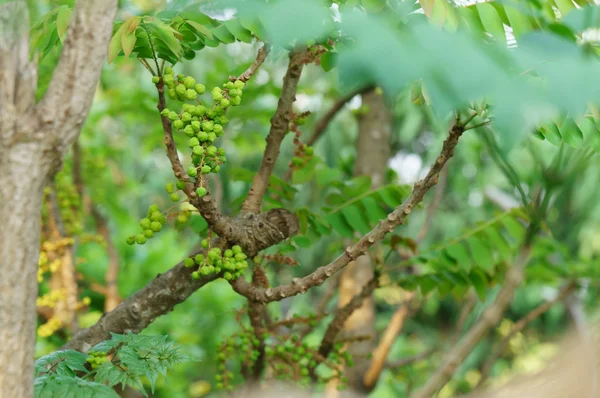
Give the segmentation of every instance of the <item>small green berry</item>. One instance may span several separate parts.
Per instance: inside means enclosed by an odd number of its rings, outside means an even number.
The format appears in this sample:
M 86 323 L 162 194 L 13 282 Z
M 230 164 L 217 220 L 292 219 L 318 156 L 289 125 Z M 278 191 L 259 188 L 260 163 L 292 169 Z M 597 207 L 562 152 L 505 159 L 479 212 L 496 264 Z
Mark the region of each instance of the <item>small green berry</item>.
M 234 87 L 237 89 L 243 89 L 245 87 L 245 83 L 243 81 L 237 80 L 234 83 Z
M 304 149 L 305 154 L 309 156 L 312 156 L 314 153 L 314 148 L 310 146 L 306 146 Z
M 141 219 L 139 224 L 142 229 L 144 229 L 149 228 L 151 224 L 151 220 L 147 218 L 142 218 L 144 219 Z
M 204 154 L 204 148 L 202 146 L 198 145 L 193 147 L 193 153 L 196 155 L 200 156 Z
M 195 266 L 195 264 L 194 259 L 190 258 L 186 258 L 184 261 L 184 266 L 190 268 L 194 266 Z
M 153 76 L 152 79 L 152 83 L 157 84 L 159 83 L 160 79 L 160 77 L 158 76 Z
M 207 165 L 206 165 L 201 168 L 201 172 L 204 174 L 209 174 L 211 171 L 211 167 Z
M 200 197 L 201 197 L 205 196 L 207 192 L 206 188 L 202 187 L 200 187 L 196 189 L 196 194 Z
M 224 108 L 226 108 L 230 106 L 230 101 L 228 99 L 224 98 L 220 100 L 220 105 Z
M 218 152 L 218 148 L 216 146 L 212 145 L 207 148 L 206 149 L 206 153 L 207 155 L 212 157 L 216 156 Z
M 175 88 L 176 93 L 181 96 L 182 96 L 186 95 L 187 89 L 184 84 L 178 84 Z
M 191 89 L 195 87 L 196 82 L 194 78 L 190 76 L 188 76 L 183 79 L 183 84 L 184 84 L 186 88 Z
M 199 83 L 197 84 L 195 84 L 194 89 L 199 95 L 202 95 L 205 91 L 205 86 L 203 84 Z
M 188 142 L 189 147 L 192 148 L 193 148 L 200 145 L 199 141 L 196 137 L 192 137 Z
M 203 239 L 201 242 L 201 246 L 204 248 L 208 248 L 209 242 L 209 240 L 207 239 Z
M 242 249 L 239 245 L 235 245 L 231 248 L 234 254 L 242 253 Z
M 197 105 L 195 108 L 195 115 L 199 117 L 201 117 L 205 115 L 206 113 L 206 107 L 205 107 L 202 105 Z
M 202 254 L 197 254 L 194 258 L 195 263 L 199 265 L 203 263 L 205 259 L 205 256 Z
M 177 193 L 174 193 L 170 195 L 170 199 L 174 202 L 175 202 L 179 201 L 179 197 Z
M 189 137 L 193 137 L 195 134 L 195 133 L 192 126 L 190 125 L 187 126 L 183 129 L 185 135 Z
M 223 278 L 227 280 L 229 280 L 233 279 L 233 275 L 229 272 L 225 272 L 223 275 Z
M 200 142 L 204 142 L 208 140 L 208 133 L 204 132 L 205 131 L 201 131 L 197 133 L 196 136 Z
M 181 120 L 175 120 L 173 123 L 173 127 L 178 130 L 182 129 L 184 125 L 184 122 Z
M 194 271 L 192 274 L 192 278 L 196 280 L 201 278 L 201 274 L 197 271 Z
M 183 112 L 181 116 L 181 120 L 185 123 L 189 122 L 193 119 L 192 118 L 191 114 L 187 112 Z
M 174 72 L 172 68 L 172 67 L 167 66 L 164 70 L 164 74 L 168 75 L 172 75 Z
M 134 236 L 129 236 L 127 239 L 126 243 L 129 245 L 133 245 L 136 241 L 136 237 Z
M 230 96 L 233 97 L 238 97 L 242 96 L 242 91 L 239 89 L 231 89 L 229 92 Z
M 174 76 L 173 78 L 172 74 L 165 74 L 165 76 L 163 78 L 164 83 L 169 86 L 173 84 L 174 82 Z
M 212 170 L 214 173 L 218 173 L 220 171 L 220 167 L 221 166 L 217 165 L 213 167 Z
M 197 175 L 197 171 L 195 167 L 191 166 L 187 168 L 187 174 L 192 177 L 196 177 Z
M 153 231 L 150 229 L 145 229 L 143 232 L 144 236 L 147 238 L 152 238 L 154 235 L 154 231 Z
M 167 108 L 166 108 L 162 110 L 160 114 L 163 116 L 169 116 L 170 112 L 171 111 Z
M 210 132 L 209 134 L 208 132 L 208 141 L 212 142 L 216 140 L 217 136 L 214 132 Z
M 157 221 L 153 221 L 150 226 L 150 229 L 155 232 L 159 232 L 162 228 L 162 223 Z
M 165 189 L 167 193 L 173 193 L 175 191 L 175 187 L 173 183 L 168 183 L 165 185 Z
M 231 97 L 230 99 L 230 103 L 232 106 L 236 106 L 240 105 L 241 101 L 241 97 Z
M 186 185 L 184 181 L 180 180 L 178 180 L 176 184 L 177 189 L 182 190 L 184 190 Z
M 174 121 L 179 119 L 179 115 L 176 112 L 172 111 L 170 113 L 169 111 L 168 118 L 169 120 Z
M 136 234 L 135 240 L 138 244 L 142 245 L 146 243 L 147 241 L 147 240 L 146 236 L 142 234 L 138 234 L 137 236 Z
M 211 92 L 213 100 L 216 101 L 220 101 L 223 97 L 221 88 L 217 87 L 215 87 Z
M 186 97 L 188 100 L 192 100 L 196 99 L 197 95 L 196 91 L 192 89 L 187 89 L 186 93 Z
M 201 125 L 203 131 L 209 132 L 213 131 L 214 126 L 214 122 L 210 121 L 203 121 Z

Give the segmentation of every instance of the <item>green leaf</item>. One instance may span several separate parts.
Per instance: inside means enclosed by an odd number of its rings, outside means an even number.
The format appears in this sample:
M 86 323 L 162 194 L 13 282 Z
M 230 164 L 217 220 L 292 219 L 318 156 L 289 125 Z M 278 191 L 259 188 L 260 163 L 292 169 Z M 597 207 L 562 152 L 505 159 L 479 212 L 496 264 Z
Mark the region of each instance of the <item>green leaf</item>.
M 340 181 L 342 178 L 342 173 L 339 169 L 331 168 L 321 168 L 317 173 L 316 178 L 317 184 L 322 187 L 326 187 L 327 186 L 334 181 Z
M 571 117 L 567 117 L 563 123 L 560 129 L 562 137 L 565 142 L 571 146 L 576 148 L 580 147 L 583 142 L 584 137 L 582 132 L 579 128 L 575 122 Z
M 122 47 L 121 38 L 127 27 L 127 26 L 124 22 L 113 36 L 109 44 L 107 59 L 108 64 L 111 64 L 121 51 Z
M 153 31 L 156 35 L 156 38 L 166 45 L 171 52 L 178 58 L 182 53 L 181 45 L 179 40 L 174 36 L 172 28 L 165 24 L 159 21 L 155 21 L 150 25 Z
M 323 70 L 327 72 L 334 68 L 336 66 L 338 55 L 336 52 L 326 52 L 321 56 L 320 60 L 320 64 Z
M 72 11 L 69 7 L 65 5 L 60 7 L 57 13 L 56 20 L 56 26 L 59 38 L 62 43 L 65 36 Z
M 373 13 L 377 13 L 382 12 L 386 5 L 386 0 L 361 0 L 361 3 L 367 12 Z
M 505 260 L 511 259 L 513 255 L 513 251 L 511 248 L 501 235 L 497 230 L 495 226 L 485 229 L 484 232 L 489 240 L 491 244 L 496 250 L 499 255 L 500 259 Z
M 462 243 L 459 242 L 449 246 L 445 249 L 448 255 L 456 261 L 460 269 L 469 269 L 472 264 L 472 260 L 468 252 Z
M 380 207 L 376 200 L 372 196 L 368 196 L 361 200 L 371 225 L 375 225 L 378 221 L 387 217 L 387 213 L 383 210 Z
M 220 41 L 223 43 L 228 44 L 235 42 L 235 37 L 228 29 L 225 25 L 222 25 L 212 30 L 213 35 Z
M 540 127 L 540 130 L 544 136 L 548 141 L 554 145 L 559 145 L 562 141 L 562 137 L 558 128 L 554 123 L 549 123 L 544 126 Z
M 235 38 L 240 41 L 247 43 L 251 43 L 253 39 L 251 32 L 243 27 L 239 19 L 231 19 L 233 20 L 225 21 L 224 25 Z
M 297 236 L 293 238 L 293 242 L 301 248 L 307 248 L 311 246 L 312 242 L 307 237 L 303 236 Z
M 130 33 L 124 33 L 121 38 L 121 43 L 123 50 L 125 58 L 128 58 L 134 47 L 137 39 L 134 33 L 134 32 Z
M 524 34 L 532 30 L 531 23 L 527 15 L 523 14 L 522 12 L 515 8 L 510 6 L 505 6 L 504 9 L 508 19 L 511 27 L 516 38 L 518 38 Z
M 213 34 L 208 28 L 201 24 L 191 20 L 187 20 L 186 23 L 193 27 L 198 33 L 202 34 L 207 37 L 211 40 L 215 40 Z
M 53 376 L 43 376 L 35 379 L 34 384 L 34 398 L 54 398 L 58 397 L 67 398 L 89 397 L 98 398 L 118 398 L 119 396 L 114 390 L 107 386 L 95 381 L 90 381 L 75 377 Z
M 511 217 L 505 217 L 503 222 L 509 232 L 510 236 L 518 243 L 520 244 L 524 236 L 525 232 L 525 227 L 518 221 Z
M 469 274 L 469 278 L 479 298 L 482 300 L 486 299 L 488 288 L 488 283 L 487 279 L 485 275 L 480 269 L 474 268 Z
M 326 217 L 327 222 L 341 235 L 345 237 L 350 238 L 354 237 L 354 233 L 352 227 L 348 223 L 343 215 L 338 212 L 330 214 Z
M 493 269 L 495 263 L 494 261 L 493 254 L 489 248 L 485 244 L 482 240 L 475 236 L 473 236 L 467 240 L 469 247 L 470 247 L 472 256 L 476 264 L 489 272 Z
M 501 18 L 495 8 L 491 4 L 487 3 L 478 3 L 476 7 L 479 13 L 484 29 L 494 37 L 502 43 L 506 43 L 506 38 L 504 29 Z
M 365 221 L 363 217 L 363 211 L 357 206 L 347 206 L 342 209 L 342 213 L 346 219 L 348 223 L 354 230 L 359 232 L 364 235 L 370 231 L 371 227 Z

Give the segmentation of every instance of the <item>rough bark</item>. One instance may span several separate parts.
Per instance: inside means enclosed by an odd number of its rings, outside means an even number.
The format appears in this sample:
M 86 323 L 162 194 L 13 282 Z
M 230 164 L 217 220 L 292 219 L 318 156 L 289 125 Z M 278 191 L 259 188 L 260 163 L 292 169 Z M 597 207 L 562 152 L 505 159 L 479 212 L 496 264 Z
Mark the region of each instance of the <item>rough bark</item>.
M 57 69 L 46 96 L 40 105 L 34 105 L 37 80 L 36 64 L 29 60 L 29 22 L 26 4 L 22 1 L 13 1 L 0 5 L 0 201 L 0 325 L 0 390 L 3 396 L 18 398 L 33 396 L 33 366 L 35 341 L 37 282 L 36 277 L 40 239 L 40 217 L 43 189 L 49 177 L 60 165 L 64 154 L 77 135 L 84 121 L 96 87 L 112 28 L 112 23 L 116 10 L 116 0 L 99 1 L 79 1 L 75 8 Z
M 359 132 L 356 147 L 357 155 L 355 165 L 355 175 L 370 176 L 373 189 L 383 185 L 387 168 L 387 163 L 390 156 L 392 115 L 385 103 L 382 95 L 372 90 L 362 95 L 363 104 L 369 108 L 369 112 L 359 117 Z M 375 312 L 375 303 L 371 293 L 347 319 L 340 337 L 350 337 L 360 335 L 371 335 L 372 339 L 352 343 L 348 348 L 349 352 L 356 358 L 354 366 L 345 370 L 348 381 L 349 387 L 358 392 L 368 392 L 363 383 L 363 376 L 369 367 L 370 359 L 366 356 L 376 347 Z M 350 263 L 342 273 L 339 290 L 339 307 L 343 307 L 353 299 L 373 277 L 373 268 L 369 256 L 363 256 Z

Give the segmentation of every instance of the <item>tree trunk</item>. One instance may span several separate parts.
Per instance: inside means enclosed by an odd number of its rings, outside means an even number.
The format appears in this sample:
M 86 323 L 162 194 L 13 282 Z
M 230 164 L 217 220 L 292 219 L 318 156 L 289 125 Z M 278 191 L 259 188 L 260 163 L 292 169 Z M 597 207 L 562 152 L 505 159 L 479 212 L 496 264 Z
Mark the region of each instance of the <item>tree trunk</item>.
M 370 176 L 372 187 L 376 188 L 384 184 L 388 160 L 390 156 L 392 114 L 385 104 L 383 96 L 372 90 L 362 95 L 362 103 L 369 108 L 369 112 L 359 117 L 359 134 L 356 147 L 357 151 L 355 166 L 355 176 L 363 175 Z M 349 387 L 354 393 L 368 393 L 363 384 L 363 377 L 369 366 L 370 360 L 366 356 L 372 352 L 376 345 L 375 326 L 375 304 L 372 296 L 365 300 L 362 306 L 354 312 L 346 322 L 341 337 L 370 335 L 371 339 L 353 343 L 348 348 L 351 354 L 355 357 L 354 366 L 346 370 Z M 373 278 L 373 270 L 369 255 L 359 258 L 347 266 L 341 275 L 340 286 L 339 307 L 343 306 L 359 293 L 365 284 Z
M 20 0 L 0 4 L 0 249 L 0 395 L 13 398 L 28 398 L 33 396 L 33 370 L 36 322 L 37 274 L 39 255 L 41 214 L 43 190 L 49 177 L 60 167 L 64 155 L 78 134 L 91 104 L 104 60 L 116 9 L 116 0 L 90 1 L 78 1 L 73 12 L 59 62 L 48 90 L 43 100 L 36 106 L 37 66 L 29 59 L 29 21 L 26 3 Z

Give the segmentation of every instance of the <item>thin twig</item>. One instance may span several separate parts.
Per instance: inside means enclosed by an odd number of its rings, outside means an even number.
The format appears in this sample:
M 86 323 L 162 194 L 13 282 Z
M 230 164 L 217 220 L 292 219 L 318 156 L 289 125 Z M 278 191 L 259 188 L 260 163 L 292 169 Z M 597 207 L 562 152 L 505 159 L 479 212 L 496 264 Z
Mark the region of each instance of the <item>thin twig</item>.
M 256 72 L 264 62 L 267 56 L 270 51 L 270 46 L 265 43 L 258 51 L 257 56 L 253 63 L 248 67 L 249 68 L 237 77 L 231 75 L 229 78 L 230 81 L 241 80 L 239 81 L 247 82 Z
M 390 369 L 396 369 L 414 364 L 414 363 L 424 359 L 428 357 L 435 352 L 435 349 L 428 349 L 421 353 L 413 356 L 394 361 L 385 361 L 385 368 Z
M 369 367 L 363 377 L 363 384 L 366 389 L 369 390 L 373 389 L 377 382 L 385 364 L 387 356 L 396 338 L 402 329 L 405 321 L 409 314 L 410 314 L 409 303 L 414 296 L 415 292 L 410 292 L 404 303 L 396 310 L 389 323 L 373 354 Z
M 445 189 L 447 184 L 448 174 L 448 168 L 445 168 L 440 174 L 440 181 L 436 188 L 435 192 L 434 197 L 430 205 L 428 206 L 425 221 L 416 238 L 417 242 L 421 242 L 426 236 L 434 217 L 434 215 L 440 204 L 444 196 Z
M 511 338 L 521 331 L 531 322 L 540 316 L 551 308 L 557 303 L 564 300 L 577 286 L 575 282 L 571 281 L 561 289 L 558 295 L 552 299 L 540 305 L 532 310 L 513 325 L 510 331 L 498 344 L 483 366 L 481 372 L 481 377 L 475 389 L 476 389 L 482 386 L 488 378 L 494 365 L 499 357 L 503 353 Z

